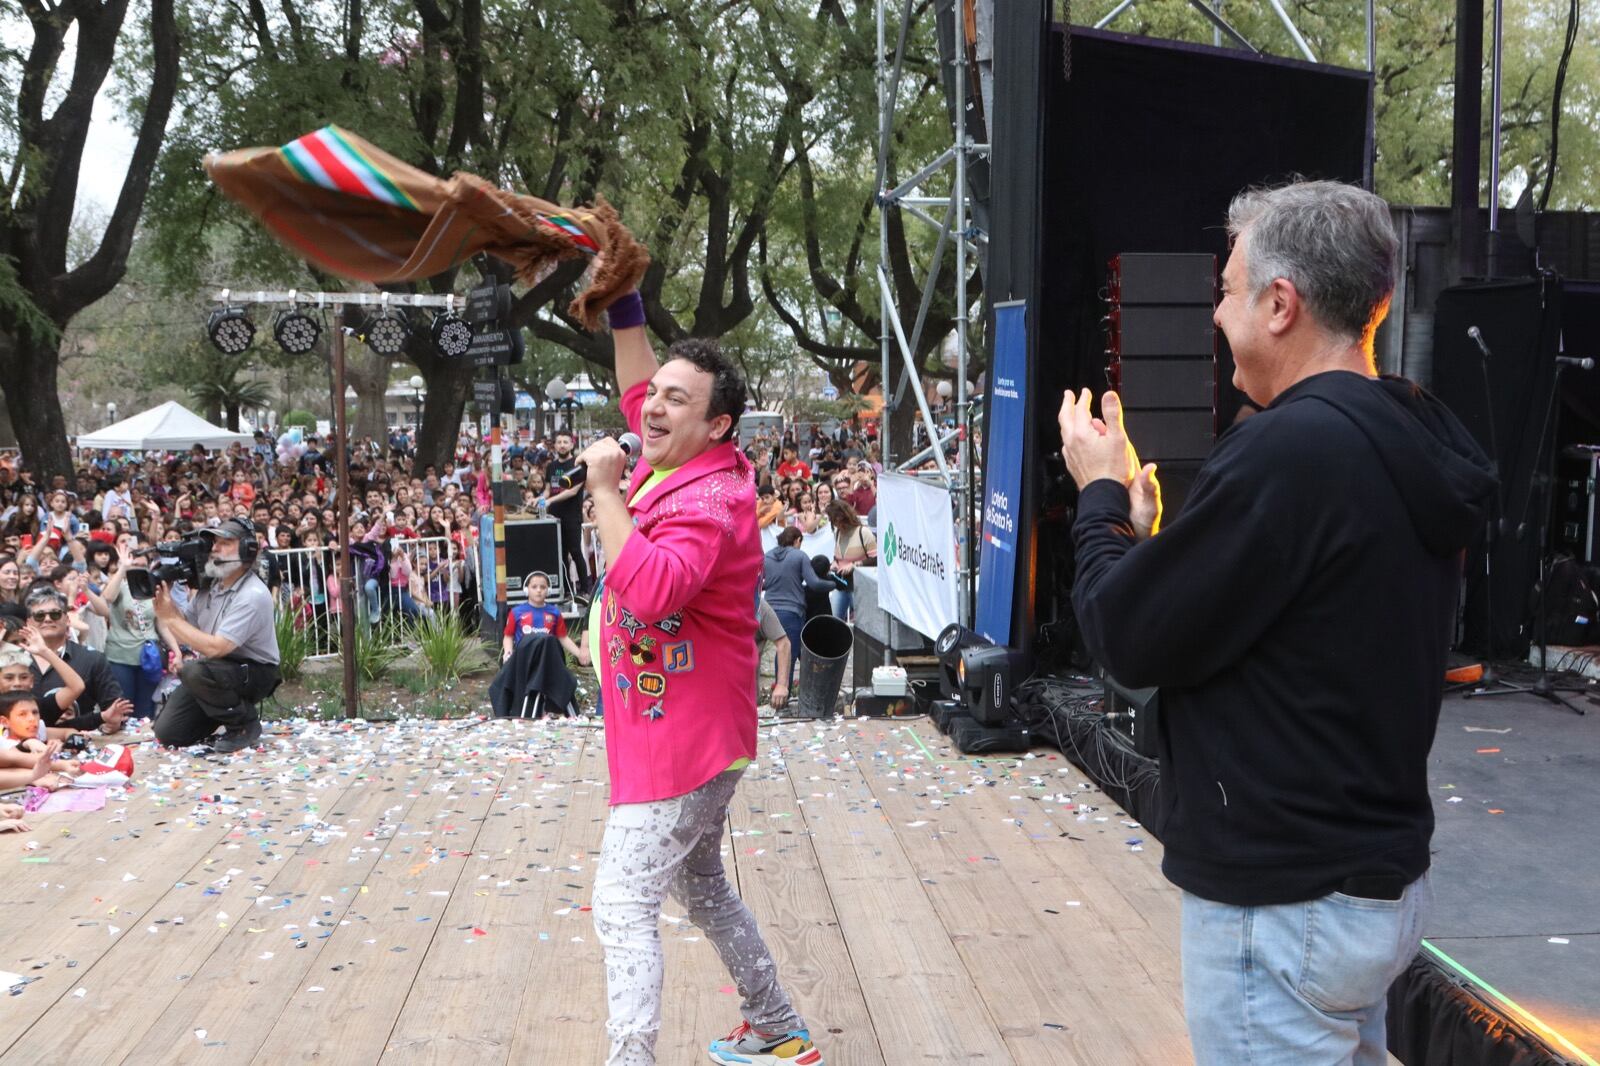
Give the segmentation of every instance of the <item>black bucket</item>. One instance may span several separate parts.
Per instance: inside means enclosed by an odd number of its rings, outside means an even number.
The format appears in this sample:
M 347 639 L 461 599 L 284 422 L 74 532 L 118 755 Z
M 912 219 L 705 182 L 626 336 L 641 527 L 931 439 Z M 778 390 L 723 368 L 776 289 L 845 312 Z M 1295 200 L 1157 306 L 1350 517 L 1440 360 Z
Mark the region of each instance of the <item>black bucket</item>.
M 801 645 L 795 716 L 802 718 L 825 718 L 833 715 L 838 694 L 847 665 L 853 638 L 850 625 L 832 616 L 818 616 L 807 622 L 801 631 Z

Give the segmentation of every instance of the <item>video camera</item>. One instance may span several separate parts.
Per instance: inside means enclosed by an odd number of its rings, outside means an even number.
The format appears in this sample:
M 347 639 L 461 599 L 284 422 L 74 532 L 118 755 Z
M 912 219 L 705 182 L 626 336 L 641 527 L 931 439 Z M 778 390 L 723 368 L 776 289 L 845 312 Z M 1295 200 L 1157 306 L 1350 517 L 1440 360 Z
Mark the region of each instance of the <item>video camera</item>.
M 198 533 L 189 535 L 178 541 L 159 543 L 154 548 L 161 558 L 148 568 L 130 568 L 124 577 L 131 596 L 135 599 L 146 600 L 154 598 L 158 585 L 183 582 L 196 589 L 201 587 L 204 568 L 212 548 L 212 537 Z M 177 560 L 169 563 L 168 558 Z

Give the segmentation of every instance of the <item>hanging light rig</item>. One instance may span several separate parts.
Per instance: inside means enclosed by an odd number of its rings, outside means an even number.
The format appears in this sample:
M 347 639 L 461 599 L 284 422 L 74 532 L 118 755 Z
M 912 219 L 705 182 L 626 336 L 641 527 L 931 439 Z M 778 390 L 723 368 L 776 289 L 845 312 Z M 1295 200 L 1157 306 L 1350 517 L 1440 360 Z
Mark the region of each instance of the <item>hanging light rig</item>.
M 391 358 L 402 356 L 410 334 L 410 325 L 402 313 L 391 309 L 385 300 L 378 312 L 368 319 L 361 338 L 375 354 Z
M 451 310 L 445 310 L 436 314 L 431 327 L 431 334 L 434 346 L 438 353 L 445 358 L 455 359 L 464 358 L 468 353 L 474 337 L 474 332 L 470 323 L 458 313 Z
M 272 330 L 274 338 L 282 350 L 289 355 L 303 355 L 311 353 L 319 342 L 323 329 L 319 314 L 315 317 L 301 309 L 296 299 L 296 292 L 291 289 L 289 306 L 278 311 L 274 318 Z
M 332 366 L 330 396 L 336 441 L 350 440 L 346 404 L 345 335 L 361 336 L 377 354 L 394 357 L 403 353 L 411 330 L 401 308 L 427 308 L 438 312 L 431 334 L 441 355 L 460 359 L 470 345 L 472 330 L 456 313 L 466 302 L 453 294 L 359 293 L 300 293 L 295 290 L 236 292 L 224 288 L 215 295 L 217 306 L 207 315 L 207 335 L 220 352 L 240 356 L 253 344 L 256 328 L 244 308 L 253 305 L 279 306 L 273 321 L 273 337 L 287 354 L 307 354 L 314 350 L 322 332 L 321 310 L 331 307 L 335 313 L 329 353 Z M 348 463 L 336 463 L 338 489 L 335 498 L 339 543 L 350 542 L 350 483 Z M 345 653 L 342 658 L 345 713 L 352 717 L 360 714 L 355 655 Z M 347 307 L 374 307 L 378 309 L 359 333 L 345 325 Z M 339 618 L 342 648 L 353 648 L 356 640 L 354 611 L 344 611 Z M 344 551 L 337 555 L 338 575 L 342 588 L 354 588 L 351 553 Z M 302 303 L 316 306 L 315 316 L 302 309 Z
M 208 336 L 215 347 L 225 355 L 241 355 L 253 344 L 256 328 L 242 307 L 229 304 L 229 290 L 224 290 L 219 295 L 220 306 L 214 309 L 208 317 L 206 328 Z

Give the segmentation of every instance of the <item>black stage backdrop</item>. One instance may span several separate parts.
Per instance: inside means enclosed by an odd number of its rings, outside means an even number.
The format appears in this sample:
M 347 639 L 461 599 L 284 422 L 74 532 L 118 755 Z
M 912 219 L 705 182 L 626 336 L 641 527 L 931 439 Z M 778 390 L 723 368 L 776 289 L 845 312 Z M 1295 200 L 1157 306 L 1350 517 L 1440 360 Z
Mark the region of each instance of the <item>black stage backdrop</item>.
M 1032 438 L 1025 446 L 1022 513 L 1039 524 L 1021 538 L 1013 635 L 1027 649 L 1041 625 L 1067 621 L 1072 573 L 1068 525 L 1073 492 L 1063 483 L 1056 415 L 1065 388 L 1105 389 L 1104 287 L 1109 258 L 1122 252 L 1207 252 L 1226 259 L 1225 211 L 1233 195 L 1247 187 L 1301 176 L 1363 182 L 1371 141 L 1371 78 L 1363 72 L 1074 27 L 1070 41 L 1070 79 L 1066 70 L 1068 39 L 1060 24 L 1051 27 L 1042 57 L 1038 36 L 1046 5 L 996 5 L 996 85 L 989 299 L 1028 299 Z M 1232 357 L 1222 343 L 1219 355 L 1218 421 L 1230 425 L 1240 398 L 1231 387 Z M 1071 640 L 1050 641 L 1061 650 Z

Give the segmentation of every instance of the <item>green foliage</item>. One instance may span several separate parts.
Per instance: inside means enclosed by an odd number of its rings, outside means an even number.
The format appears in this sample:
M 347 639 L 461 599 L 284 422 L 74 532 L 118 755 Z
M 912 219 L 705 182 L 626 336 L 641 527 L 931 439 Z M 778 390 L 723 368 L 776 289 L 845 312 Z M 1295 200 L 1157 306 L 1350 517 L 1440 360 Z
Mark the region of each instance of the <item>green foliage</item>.
M 395 664 L 405 657 L 407 652 L 402 642 L 396 638 L 400 636 L 392 622 L 382 621 L 375 625 L 368 625 L 358 621 L 352 655 L 355 662 L 358 679 L 370 682 L 376 682 L 384 678 Z
M 1453 5 L 1421 0 L 1387 0 L 1376 5 L 1376 190 L 1395 204 L 1446 205 L 1450 192 L 1454 51 L 1456 35 Z M 1552 90 L 1565 25 L 1566 5 L 1506 0 L 1501 203 L 1509 205 L 1530 181 L 1537 197 L 1548 175 Z M 1600 29 L 1592 18 L 1582 22 L 1563 94 L 1560 161 L 1549 205 L 1552 209 L 1584 209 L 1600 205 L 1600 124 L 1593 120 L 1600 106 Z M 1287 0 L 1286 9 L 1319 60 L 1358 70 L 1366 67 L 1365 27 L 1361 7 Z M 1109 29 L 1211 44 L 1212 29 L 1193 9 L 1178 3 L 1140 3 L 1128 9 Z M 1268 4 L 1227 6 L 1224 16 L 1256 46 L 1276 55 L 1300 56 Z M 1482 180 L 1486 187 L 1489 158 L 1489 44 L 1492 34 L 1490 5 L 1485 5 Z M 1117 0 L 1098 0 L 1072 9 L 1075 22 L 1092 24 L 1113 9 Z
M 15 332 L 41 340 L 55 339 L 58 332 L 53 322 L 40 310 L 30 294 L 18 278 L 15 258 L 0 253 L 0 321 L 14 323 Z
M 292 611 L 279 608 L 275 615 L 275 627 L 280 657 L 279 669 L 283 680 L 292 682 L 300 678 L 305 661 L 314 650 L 314 642 L 311 632 L 296 623 L 302 620 Z
M 299 426 L 308 429 L 314 430 L 316 425 L 316 419 L 312 412 L 302 409 L 296 409 L 289 412 L 281 418 L 281 425 L 285 427 Z
M 456 679 L 468 668 L 478 647 L 477 639 L 455 615 L 443 610 L 435 610 L 431 616 L 419 620 L 411 629 L 409 635 L 417 650 L 423 666 L 422 676 L 431 688 Z

